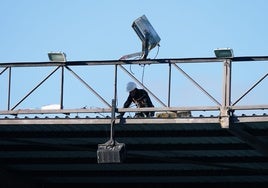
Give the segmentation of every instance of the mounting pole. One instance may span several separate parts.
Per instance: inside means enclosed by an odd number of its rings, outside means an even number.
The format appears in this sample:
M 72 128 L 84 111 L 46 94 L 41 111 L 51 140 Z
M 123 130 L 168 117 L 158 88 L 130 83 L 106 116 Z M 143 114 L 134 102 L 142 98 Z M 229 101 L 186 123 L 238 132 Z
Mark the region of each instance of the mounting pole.
M 141 59 L 145 60 L 147 58 L 149 51 L 149 34 L 147 31 L 145 34 L 145 39 L 142 43 L 142 54 L 143 52 Z

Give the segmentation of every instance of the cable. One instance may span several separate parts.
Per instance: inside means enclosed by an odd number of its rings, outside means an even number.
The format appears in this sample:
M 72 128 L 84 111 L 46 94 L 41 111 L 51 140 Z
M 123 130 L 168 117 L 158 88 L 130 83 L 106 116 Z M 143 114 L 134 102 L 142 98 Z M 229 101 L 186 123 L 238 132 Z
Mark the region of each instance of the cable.
M 134 71 L 133 73 L 131 65 L 129 67 L 131 73 L 134 75 Z
M 130 63 L 130 71 L 134 76 L 134 72 L 133 72 L 131 67 L 132 67 Z M 141 56 L 137 57 L 135 57 L 134 60 L 141 59 Z
M 153 59 L 155 59 L 158 55 L 160 47 L 159 43 L 157 46 L 158 46 L 156 55 L 155 56 Z
M 142 80 L 141 78 L 142 81 L 142 85 L 143 84 L 145 83 L 143 82 L 145 69 L 145 65 L 140 65 L 143 66 L 142 76 Z
M 144 82 L 143 83 L 144 78 L 145 66 L 145 64 L 141 65 L 140 63 L 140 66 L 143 66 L 142 79 L 142 85 Z M 156 55 L 155 56 L 153 59 L 155 59 L 158 55 L 160 47 L 159 43 L 157 46 L 158 46 Z

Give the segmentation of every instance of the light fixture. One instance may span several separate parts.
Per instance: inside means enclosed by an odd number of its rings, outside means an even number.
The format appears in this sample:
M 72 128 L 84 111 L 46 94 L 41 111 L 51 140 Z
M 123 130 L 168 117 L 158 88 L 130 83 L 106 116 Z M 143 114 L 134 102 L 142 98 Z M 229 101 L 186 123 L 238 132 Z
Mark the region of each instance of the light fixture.
M 126 148 L 124 143 L 120 143 L 115 140 L 114 137 L 115 116 L 116 108 L 116 101 L 114 98 L 112 101 L 111 124 L 110 129 L 110 138 L 108 141 L 103 144 L 98 144 L 97 157 L 97 162 L 100 163 L 123 163 L 126 158 Z
M 213 50 L 215 51 L 214 52 L 217 58 L 232 58 L 234 57 L 233 52 L 234 51 L 230 48 L 217 48 Z
M 49 52 L 48 55 L 49 60 L 53 62 L 66 62 L 66 54 L 62 52 Z
M 143 15 L 135 20 L 132 25 L 132 27 L 142 42 L 142 46 L 143 58 L 145 59 L 147 56 L 150 50 L 154 48 L 155 46 L 159 45 L 160 40 L 161 40 L 160 38 L 154 29 L 145 15 Z

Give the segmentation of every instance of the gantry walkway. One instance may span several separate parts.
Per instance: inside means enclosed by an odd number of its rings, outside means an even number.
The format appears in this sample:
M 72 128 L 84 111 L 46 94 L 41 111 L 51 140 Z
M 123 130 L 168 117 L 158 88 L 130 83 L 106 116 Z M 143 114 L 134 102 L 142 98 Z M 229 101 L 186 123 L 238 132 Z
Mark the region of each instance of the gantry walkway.
M 242 110 L 268 110 L 268 104 L 258 105 L 237 105 L 239 101 L 249 93 L 267 77 L 268 73 L 266 73 L 242 95 L 235 101 L 231 103 L 232 90 L 231 92 L 232 82 L 232 63 L 238 63 L 243 64 L 243 62 L 250 62 L 254 63 L 260 61 L 267 64 L 268 56 L 258 56 L 248 57 L 236 57 L 224 59 L 212 57 L 210 58 L 190 58 L 168 59 L 127 60 L 86 61 L 47 62 L 26 62 L 0 63 L 1 72 L 0 73 L 0 79 L 6 80 L 2 82 L 5 87 L 0 92 L 2 96 L 5 96 L 6 102 L 1 99 L 0 113 L 1 119 L 0 124 L 7 124 L 28 123 L 32 124 L 47 123 L 65 124 L 68 122 L 76 124 L 93 123 L 103 123 L 111 121 L 114 112 L 127 112 L 150 111 L 154 111 L 158 113 L 171 113 L 189 112 L 190 115 L 184 117 L 178 116 L 175 118 L 165 118 L 161 122 L 162 117 L 160 116 L 147 119 L 141 119 L 126 118 L 125 123 L 160 123 L 169 121 L 171 123 L 196 123 L 200 122 L 215 123 L 220 123 L 224 128 L 228 128 L 230 121 L 243 122 L 268 121 L 266 113 L 262 115 L 242 116 L 235 116 L 234 112 Z M 154 108 L 145 108 L 141 109 L 129 108 L 125 109 L 117 106 L 118 74 L 118 69 L 122 70 L 141 87 L 144 88 L 159 105 Z M 171 83 L 172 79 L 172 71 L 176 70 L 188 79 L 202 92 L 206 94 L 215 105 L 213 106 L 193 106 L 187 107 L 179 106 L 171 106 L 171 95 L 173 91 Z M 206 90 L 195 80 L 180 67 L 181 64 L 194 64 L 197 63 L 221 63 L 223 68 L 222 81 L 222 98 L 220 102 Z M 63 108 L 64 104 L 64 87 L 67 83 L 65 79 L 65 70 L 69 71 L 72 75 L 76 78 L 106 106 L 102 108 L 85 108 L 67 109 Z M 146 65 L 155 66 L 160 64 L 168 66 L 167 102 L 163 102 L 160 98 L 147 87 L 125 67 L 129 65 L 133 66 L 142 65 Z M 60 96 L 59 109 L 21 109 L 20 105 L 54 74 L 60 71 L 60 86 L 59 90 Z M 114 93 L 111 101 L 108 101 L 100 94 L 78 74 L 73 70 L 78 67 L 83 68 L 86 66 L 114 66 L 113 85 Z M 31 67 L 39 68 L 52 67 L 56 67 L 51 72 L 24 96 L 11 107 L 13 93 L 12 88 L 13 84 L 21 84 L 12 82 L 12 71 L 19 68 L 27 69 Z M 214 111 L 218 112 L 218 116 L 204 117 L 195 117 L 191 116 L 192 111 Z M 95 114 L 102 113 L 108 115 L 103 118 L 86 116 L 79 118 L 79 114 Z M 37 115 L 41 114 L 55 114 L 54 118 L 49 117 L 42 118 Z M 17 119 L 21 115 L 26 115 L 26 118 Z M 70 114 L 76 114 L 78 115 L 70 119 Z M 28 115 L 36 115 L 32 118 L 27 118 Z M 61 114 L 65 115 L 63 118 L 56 115 Z

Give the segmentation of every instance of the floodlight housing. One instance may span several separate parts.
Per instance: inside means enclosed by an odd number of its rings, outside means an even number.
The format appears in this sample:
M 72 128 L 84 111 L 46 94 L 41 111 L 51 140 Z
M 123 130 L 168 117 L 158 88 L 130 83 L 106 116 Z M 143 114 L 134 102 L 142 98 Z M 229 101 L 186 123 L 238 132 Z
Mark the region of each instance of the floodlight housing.
M 218 58 L 232 58 L 234 57 L 233 52 L 234 51 L 230 48 L 216 48 L 218 49 L 214 49 L 215 56 Z
M 153 49 L 156 45 L 158 45 L 161 39 L 160 38 L 154 29 L 145 15 L 144 15 L 138 18 L 133 22 L 132 27 L 136 33 L 143 43 L 147 43 L 147 45 L 145 45 L 148 51 L 149 50 Z
M 48 55 L 49 60 L 53 62 L 66 62 L 66 54 L 62 52 L 49 52 Z

